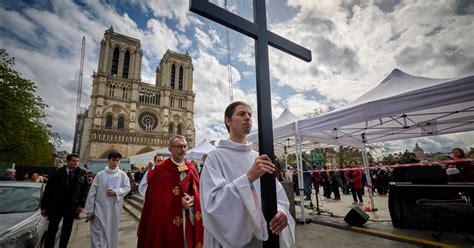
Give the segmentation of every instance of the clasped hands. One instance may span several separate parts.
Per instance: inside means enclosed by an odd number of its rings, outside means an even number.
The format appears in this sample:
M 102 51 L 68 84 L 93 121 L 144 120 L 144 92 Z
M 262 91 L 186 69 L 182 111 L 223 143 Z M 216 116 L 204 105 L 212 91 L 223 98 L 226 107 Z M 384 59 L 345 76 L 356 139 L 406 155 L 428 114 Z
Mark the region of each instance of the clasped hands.
M 188 195 L 190 194 L 184 193 L 184 195 L 181 200 L 182 200 L 182 206 L 184 209 L 188 209 L 192 207 L 193 207 L 194 203 L 194 196 L 192 196 Z

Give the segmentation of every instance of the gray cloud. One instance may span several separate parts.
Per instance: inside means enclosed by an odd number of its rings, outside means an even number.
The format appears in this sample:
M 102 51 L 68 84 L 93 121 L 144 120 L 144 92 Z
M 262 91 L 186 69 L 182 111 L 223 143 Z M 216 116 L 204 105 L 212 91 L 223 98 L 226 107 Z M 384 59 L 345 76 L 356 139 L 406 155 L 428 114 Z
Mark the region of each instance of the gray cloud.
M 456 2 L 456 6 L 455 13 L 458 15 L 470 15 L 474 14 L 474 1 L 470 0 L 457 0 Z
M 421 47 L 407 47 L 401 50 L 399 54 L 395 56 L 397 63 L 404 67 L 413 68 L 427 66 L 429 65 L 437 67 L 454 67 L 458 74 L 463 75 L 470 74 L 474 74 L 474 54 L 467 53 L 466 50 L 454 45 L 443 45 L 436 49 L 432 44 L 426 44 Z
M 400 0 L 377 0 L 374 2 L 376 6 L 380 8 L 380 10 L 381 10 L 386 13 L 390 13 L 394 11 L 396 5 L 397 5 L 402 1 Z
M 352 18 L 354 14 L 354 7 L 357 6 L 361 8 L 366 8 L 368 5 L 368 1 L 364 0 L 342 0 L 341 3 L 340 7 L 347 12 L 347 18 L 348 20 Z
M 322 64 L 328 65 L 334 73 L 338 74 L 343 73 L 351 73 L 359 68 L 357 53 L 352 49 L 348 47 L 340 47 L 330 40 L 326 38 L 322 37 L 318 37 L 317 41 L 315 44 L 315 55 L 318 59 L 318 62 Z
M 330 33 L 329 32 L 333 31 L 336 27 L 335 23 L 332 20 L 320 17 L 320 16 L 315 15 L 315 13 L 311 12 L 307 11 L 309 12 L 304 12 L 304 14 L 300 17 L 303 21 L 302 24 L 305 25 L 300 28 L 310 29 L 314 34 Z

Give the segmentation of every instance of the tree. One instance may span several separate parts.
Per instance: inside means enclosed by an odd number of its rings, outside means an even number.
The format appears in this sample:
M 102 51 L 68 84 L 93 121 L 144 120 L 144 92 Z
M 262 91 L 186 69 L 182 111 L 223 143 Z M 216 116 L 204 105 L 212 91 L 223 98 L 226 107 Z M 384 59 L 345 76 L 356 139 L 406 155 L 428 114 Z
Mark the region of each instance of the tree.
M 305 114 L 304 113 L 305 118 L 312 118 L 323 114 L 327 112 L 329 112 L 335 109 L 335 107 L 333 106 L 328 106 L 327 110 L 320 107 L 317 107 L 312 110 L 314 111 L 309 112 Z
M 39 165 L 43 166 L 48 165 L 53 165 L 54 159 L 53 153 L 54 147 L 50 141 L 57 140 L 57 135 L 51 131 L 51 126 L 46 123 L 46 117 L 45 110 L 47 106 L 40 97 L 36 97 L 36 87 L 35 83 L 29 80 L 22 78 L 21 74 L 13 69 L 15 63 L 13 58 L 9 57 L 5 49 L 0 49 L 0 135 L 0 162 L 12 162 L 16 164 Z

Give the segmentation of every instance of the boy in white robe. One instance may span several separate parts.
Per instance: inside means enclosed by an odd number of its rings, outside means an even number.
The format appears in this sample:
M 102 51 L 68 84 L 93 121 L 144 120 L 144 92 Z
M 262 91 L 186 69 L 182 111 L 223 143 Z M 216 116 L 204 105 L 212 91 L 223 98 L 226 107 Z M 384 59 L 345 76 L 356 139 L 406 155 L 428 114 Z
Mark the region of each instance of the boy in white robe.
M 275 166 L 266 155 L 260 155 L 251 149 L 251 143 L 247 143 L 246 138 L 252 128 L 251 111 L 249 105 L 243 102 L 234 102 L 227 107 L 225 113 L 225 123 L 229 133 L 229 140 L 221 140 L 216 149 L 208 154 L 201 176 L 200 186 L 202 213 L 204 228 L 204 247 L 208 248 L 221 247 L 262 247 L 262 241 L 268 240 L 267 224 L 261 209 L 260 184 L 259 178 L 266 173 L 275 173 Z M 280 234 L 280 247 L 292 247 L 294 243 L 294 221 L 289 213 L 289 203 L 284 190 L 280 183 L 276 180 L 278 212 L 270 222 L 270 230 L 275 234 Z
M 85 207 L 85 213 L 87 213 L 87 220 L 90 221 L 91 247 L 110 248 L 118 247 L 118 228 L 123 208 L 123 200 L 130 190 L 130 184 L 129 179 L 126 173 L 118 168 L 122 155 L 115 152 L 111 152 L 108 157 L 108 166 L 103 170 L 97 173 L 93 181 L 89 191 Z

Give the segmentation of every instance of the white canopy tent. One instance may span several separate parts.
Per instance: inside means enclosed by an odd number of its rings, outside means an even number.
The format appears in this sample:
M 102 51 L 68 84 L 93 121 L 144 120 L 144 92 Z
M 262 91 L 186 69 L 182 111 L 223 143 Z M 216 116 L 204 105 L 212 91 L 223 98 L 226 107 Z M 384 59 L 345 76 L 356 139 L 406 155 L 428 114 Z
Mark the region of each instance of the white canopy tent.
M 457 79 L 437 79 L 413 76 L 395 69 L 376 87 L 342 108 L 313 118 L 299 120 L 278 126 L 274 124 L 274 131 L 275 153 L 281 153 L 284 146 L 291 146 L 289 142 L 293 142 L 297 157 L 298 168 L 301 169 L 301 157 L 302 145 L 306 143 L 313 143 L 313 149 L 316 144 L 341 145 L 347 145 L 364 148 L 363 156 L 364 164 L 368 165 L 364 144 L 388 141 L 461 132 L 474 130 L 474 75 Z M 258 134 L 249 135 L 249 140 L 257 144 Z M 302 182 L 302 173 L 299 173 L 299 182 Z M 304 208 L 302 207 L 302 218 L 304 220 Z
M 197 146 L 187 152 L 187 159 L 191 160 L 193 159 L 202 162 L 202 158 L 204 154 L 206 154 L 215 149 L 215 145 L 214 147 L 207 139 L 203 139 L 201 143 Z
M 301 119 L 295 115 L 287 108 L 285 108 L 281 115 L 274 121 L 273 126 L 274 148 L 275 154 L 285 154 L 285 149 L 287 153 L 294 153 L 296 150 L 297 121 Z M 323 145 L 314 138 L 309 137 L 306 139 L 301 141 L 301 150 L 310 150 Z M 248 136 L 247 140 L 253 143 L 253 149 L 258 151 L 258 133 L 255 133 Z
M 315 138 L 319 141 L 329 144 L 354 146 L 363 148 L 363 155 L 364 165 L 368 167 L 367 155 L 365 151 L 365 144 L 372 143 L 397 140 L 462 132 L 474 130 L 474 75 L 457 79 L 436 79 L 409 75 L 399 70 L 395 69 L 377 86 L 343 108 L 309 119 L 299 121 L 297 133 L 304 138 L 308 137 Z M 372 209 L 374 208 L 372 200 Z
M 364 144 L 421 137 L 469 131 L 474 130 L 474 75 L 457 79 L 436 79 L 413 76 L 396 69 L 377 86 L 343 108 L 312 118 L 298 121 L 298 133 L 303 137 L 311 137 L 328 144 L 363 147 Z
M 148 165 L 149 161 L 153 161 L 155 155 L 159 153 L 163 154 L 165 157 L 169 157 L 171 155 L 167 148 L 163 148 L 161 149 L 152 151 L 136 155 L 129 157 L 130 163 L 140 168 L 140 167 L 144 167 Z

